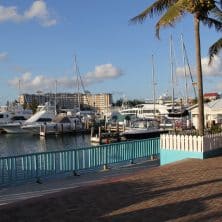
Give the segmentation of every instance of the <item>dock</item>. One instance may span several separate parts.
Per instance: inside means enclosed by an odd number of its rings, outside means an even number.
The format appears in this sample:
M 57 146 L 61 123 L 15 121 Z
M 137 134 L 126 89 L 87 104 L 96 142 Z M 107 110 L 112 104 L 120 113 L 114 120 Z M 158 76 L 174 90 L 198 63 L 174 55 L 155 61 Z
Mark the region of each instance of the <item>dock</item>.
M 124 139 L 120 137 L 120 136 L 119 132 L 123 132 L 121 131 L 124 129 L 122 129 L 119 131 L 119 128 L 117 127 L 115 127 L 101 130 L 103 129 L 100 127 L 98 127 L 98 130 L 94 130 L 96 129 L 93 127 L 91 129 L 91 139 L 90 139 L 92 143 L 104 144 L 108 144 L 110 143 L 123 141 Z
M 41 137 L 45 137 L 49 135 L 55 135 L 72 134 L 88 134 L 90 133 L 90 129 L 89 128 L 85 128 L 85 127 L 81 129 L 71 129 L 67 131 L 67 130 L 65 131 L 62 124 L 52 130 L 47 129 L 47 126 L 43 124 L 40 126 L 40 130 L 39 134 Z

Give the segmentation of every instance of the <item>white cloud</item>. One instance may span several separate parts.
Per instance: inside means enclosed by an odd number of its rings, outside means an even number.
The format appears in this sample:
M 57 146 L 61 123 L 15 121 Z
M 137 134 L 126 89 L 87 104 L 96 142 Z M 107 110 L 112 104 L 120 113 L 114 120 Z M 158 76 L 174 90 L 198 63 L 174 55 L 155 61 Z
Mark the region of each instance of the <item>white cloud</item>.
M 214 56 L 214 57 L 213 61 L 211 65 L 208 65 L 209 59 L 208 57 L 202 58 L 202 65 L 203 75 L 208 76 L 216 77 L 217 76 L 222 76 L 222 62 L 221 57 L 217 56 Z
M 46 77 L 48 76 L 43 75 L 39 75 L 33 76 L 31 72 L 24 72 L 21 77 L 16 77 L 13 79 L 9 81 L 9 85 L 13 86 L 14 87 L 18 87 L 18 84 L 20 80 L 22 92 L 23 91 L 35 92 L 39 90 L 46 92 L 53 91 L 55 91 L 55 83 L 57 80 L 58 88 L 61 88 L 60 89 L 77 91 L 77 84 L 76 77 L 70 78 L 65 76 L 58 78 Z M 105 65 L 100 65 L 95 67 L 95 70 L 84 75 L 80 75 L 83 81 L 84 86 L 89 85 L 96 84 L 96 83 L 105 81 L 105 80 L 117 78 L 122 75 L 122 74 L 121 70 L 115 67 L 111 64 L 103 64 Z
M 201 59 L 202 65 L 202 70 L 203 76 L 210 77 L 215 77 L 222 76 L 222 61 L 221 57 L 217 56 L 215 56 L 213 61 L 211 65 L 208 65 L 209 59 L 208 57 L 205 57 Z M 176 74 L 179 76 L 184 76 L 184 67 L 178 67 L 176 70 Z M 192 75 L 196 75 L 196 72 L 195 67 L 191 67 L 191 71 Z M 188 66 L 186 66 L 186 71 L 188 75 L 189 73 Z
M 215 85 L 214 90 L 215 91 L 222 93 L 222 83 L 218 83 L 218 81 Z
M 122 75 L 122 71 L 119 68 L 115 67 L 111 64 L 105 64 L 97 66 L 96 66 L 94 71 L 90 72 L 87 73 L 84 77 L 84 79 L 87 84 L 91 84 L 95 82 L 102 82 L 106 80 L 107 79 L 112 79 L 117 78 Z
M 28 18 L 39 17 L 47 17 L 48 15 L 48 13 L 46 5 L 44 1 L 43 1 L 37 0 L 39 1 L 34 1 L 30 8 L 28 8 L 30 9 L 26 11 L 25 10 L 24 17 Z
M 17 8 L 14 6 L 7 7 L 1 6 L 0 7 L 0 22 L 10 21 L 17 22 L 21 21 L 23 16 L 21 15 L 19 15 L 18 11 L 17 13 Z
M 9 81 L 9 85 L 14 86 L 12 87 L 17 87 L 20 80 L 22 90 L 27 91 L 35 92 L 38 90 L 43 90 L 43 91 L 49 88 L 49 89 L 52 88 L 52 81 L 56 81 L 55 80 L 47 78 L 43 75 L 33 76 L 31 72 L 26 72 L 21 75 L 23 76 L 17 77 Z
M 27 21 L 35 19 L 43 26 L 51 26 L 56 24 L 57 22 L 55 18 L 52 18 L 47 7 L 46 3 L 42 0 L 37 0 L 33 2 L 33 3 L 28 10 L 27 10 L 23 13 L 19 13 L 16 6 L 12 6 L 8 7 L 0 6 L 0 22 L 7 22 L 5 21 L 18 22 Z
M 8 57 L 8 53 L 4 52 L 1 52 L 0 55 L 0 61 L 6 60 Z
M 24 13 L 24 18 L 28 20 L 28 19 L 32 19 L 35 18 L 39 20 L 43 26 L 51 26 L 56 24 L 56 19 L 52 19 L 49 14 L 49 12 L 47 8 L 47 6 L 45 2 L 41 0 L 37 0 L 39 1 L 34 1 L 30 8 Z

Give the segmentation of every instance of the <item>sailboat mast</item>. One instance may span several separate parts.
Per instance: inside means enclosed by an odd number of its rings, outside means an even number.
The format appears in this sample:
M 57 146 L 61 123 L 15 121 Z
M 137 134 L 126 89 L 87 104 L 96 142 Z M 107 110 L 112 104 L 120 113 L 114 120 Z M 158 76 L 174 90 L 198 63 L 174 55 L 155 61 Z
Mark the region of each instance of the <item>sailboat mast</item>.
M 77 88 L 77 97 L 78 107 L 78 111 L 80 111 L 80 95 L 79 90 L 80 92 L 79 79 L 79 71 L 77 63 L 77 59 L 75 55 L 74 57 L 75 69 L 76 78 Z
M 153 97 L 154 111 L 154 119 L 156 115 L 156 90 L 155 83 L 156 85 L 155 80 L 155 74 L 154 61 L 154 57 L 152 54 L 152 73 L 153 87 Z
M 181 40 L 182 48 L 183 62 L 184 70 L 185 84 L 186 101 L 186 104 L 188 104 L 188 87 L 187 74 L 186 69 L 185 54 L 185 48 L 184 43 L 183 36 L 181 33 Z
M 18 88 L 19 92 L 19 97 L 21 94 L 21 80 L 19 78 Z
M 55 116 L 57 113 L 57 106 L 56 108 L 57 102 L 57 80 L 55 80 Z
M 174 70 L 173 61 L 173 57 L 172 42 L 172 34 L 170 37 L 170 57 L 171 71 L 171 76 L 172 90 L 172 112 L 174 112 Z

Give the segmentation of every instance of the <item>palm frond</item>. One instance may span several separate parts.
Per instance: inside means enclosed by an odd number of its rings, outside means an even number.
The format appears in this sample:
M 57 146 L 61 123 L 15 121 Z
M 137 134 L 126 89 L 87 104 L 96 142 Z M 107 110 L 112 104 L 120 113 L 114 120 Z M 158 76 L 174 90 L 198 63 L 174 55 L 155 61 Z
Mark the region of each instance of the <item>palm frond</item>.
M 214 56 L 217 55 L 222 48 L 222 38 L 221 38 L 213 44 L 209 49 L 209 53 L 208 51 L 209 57 L 209 64 L 211 64 Z
M 168 10 L 160 19 L 156 25 L 156 35 L 159 39 L 159 31 L 161 27 L 169 26 L 173 26 L 173 25 L 181 16 L 185 14 L 185 11 L 183 7 L 184 6 L 184 2 L 183 0 L 179 0 L 176 4 L 174 4 L 168 8 Z
M 222 0 L 218 0 L 214 2 L 218 4 L 219 4 L 220 8 L 222 8 Z
M 221 9 L 216 6 L 215 7 L 215 8 L 210 11 L 210 14 L 216 19 L 220 21 L 222 21 L 222 13 Z
M 178 1 L 179 0 L 156 0 L 151 6 L 147 8 L 142 12 L 133 18 L 129 20 L 131 21 L 129 22 L 136 23 L 142 23 L 147 17 L 148 16 L 153 17 L 155 15 L 159 15 L 164 11 L 165 11 L 172 5 Z
M 200 20 L 203 24 L 208 26 L 209 28 L 214 27 L 216 31 L 222 31 L 222 21 L 216 20 L 216 19 L 205 16 L 202 16 L 202 14 L 199 18 Z

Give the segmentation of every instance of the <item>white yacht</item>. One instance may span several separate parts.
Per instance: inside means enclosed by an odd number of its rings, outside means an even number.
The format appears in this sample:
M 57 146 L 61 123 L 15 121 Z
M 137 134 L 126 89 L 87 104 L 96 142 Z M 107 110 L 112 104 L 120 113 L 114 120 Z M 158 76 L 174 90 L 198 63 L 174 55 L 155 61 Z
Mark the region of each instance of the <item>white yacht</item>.
M 135 115 L 137 118 L 142 119 L 151 119 L 159 117 L 177 118 L 182 117 L 188 115 L 188 111 L 180 106 L 174 106 L 172 109 L 172 104 L 155 104 L 155 105 L 152 103 L 146 103 L 144 104 L 140 104 L 135 106 L 135 107 L 123 109 L 118 112 L 123 115 Z
M 157 120 L 153 119 L 140 119 L 142 120 L 137 120 L 133 122 L 132 121 L 131 127 L 126 128 L 126 129 L 124 132 L 120 133 L 120 136 L 125 138 L 126 139 L 141 139 L 150 138 L 159 137 L 161 133 L 167 133 L 168 131 L 169 130 L 162 129 L 159 127 L 159 123 Z
M 39 126 L 39 130 L 40 128 L 41 123 L 50 122 L 55 116 L 55 107 L 50 105 L 51 104 L 47 103 L 44 105 L 39 105 L 37 109 L 37 112 L 24 122 L 10 122 L 3 125 L 3 123 L 1 127 L 5 132 L 10 133 L 31 133 L 30 128 L 31 130 L 32 126 Z
M 128 108 L 120 110 L 120 113 L 123 115 L 134 115 L 137 117 L 142 119 L 147 118 L 154 118 L 158 116 L 165 116 L 169 113 L 166 106 L 161 104 L 154 104 L 156 105 L 149 103 L 151 104 L 147 103 L 148 104 L 144 103 L 146 104 L 141 104 L 134 106 L 136 107 Z
M 0 118 L 0 129 L 4 131 L 3 127 L 12 124 L 19 125 L 21 124 L 29 118 L 30 118 L 32 114 L 32 110 L 27 109 L 23 109 L 23 107 L 18 104 L 14 105 L 16 106 L 7 106 L 1 107 Z

